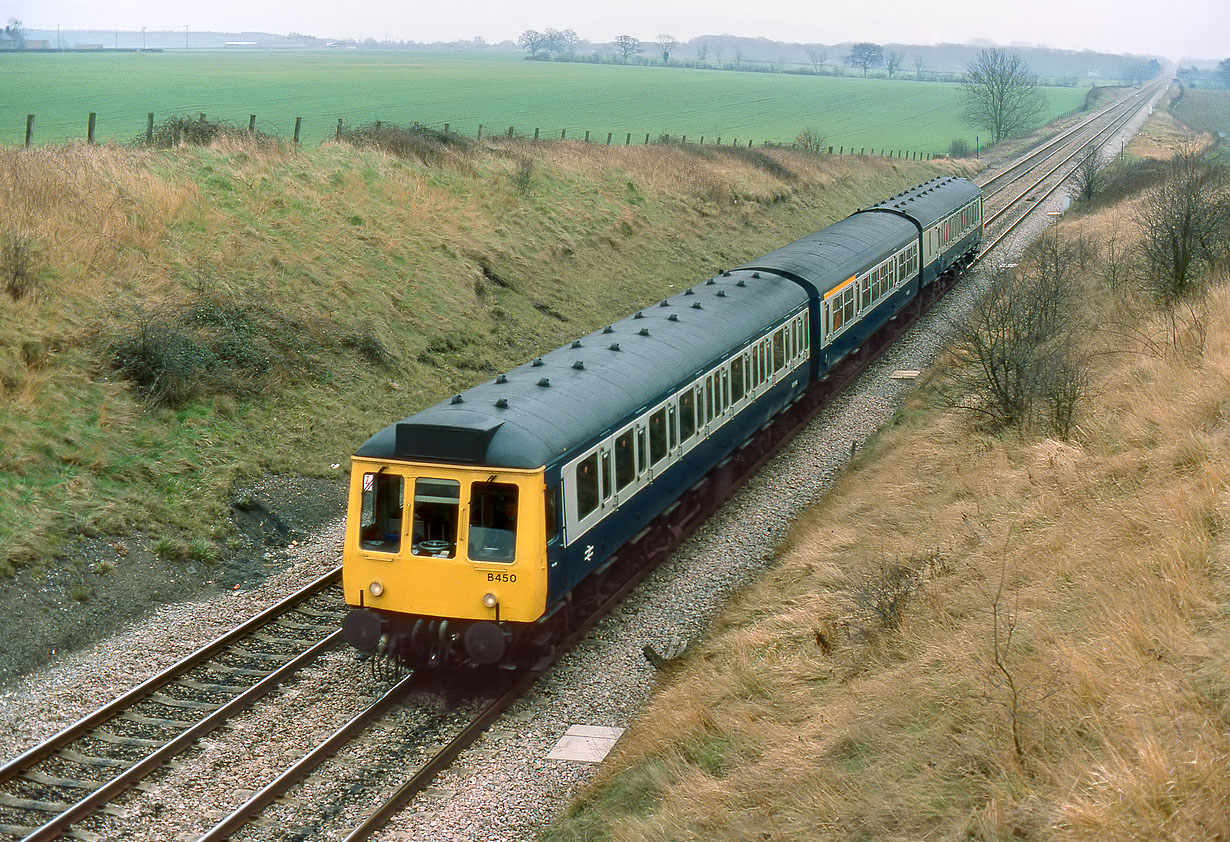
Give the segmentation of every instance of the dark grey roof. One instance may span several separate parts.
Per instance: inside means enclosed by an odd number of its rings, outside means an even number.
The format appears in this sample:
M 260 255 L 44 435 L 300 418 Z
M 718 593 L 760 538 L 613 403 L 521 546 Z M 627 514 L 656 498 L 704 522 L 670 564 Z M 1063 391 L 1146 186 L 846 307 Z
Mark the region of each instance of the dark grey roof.
M 771 271 L 813 285 L 821 295 L 851 276 L 872 267 L 918 236 L 918 230 L 912 223 L 895 214 L 856 214 L 741 266 L 741 270 Z
M 661 399 L 697 373 L 721 360 L 794 310 L 806 305 L 805 290 L 783 278 L 736 271 L 710 280 L 578 340 L 381 430 L 357 450 L 355 456 L 477 463 L 497 467 L 532 469 L 550 464 L 608 432 L 629 415 Z
M 951 213 L 957 208 L 976 198 L 980 192 L 978 186 L 964 178 L 952 176 L 943 176 L 934 178 L 872 206 L 863 211 L 887 209 L 903 212 L 918 222 L 925 228 Z

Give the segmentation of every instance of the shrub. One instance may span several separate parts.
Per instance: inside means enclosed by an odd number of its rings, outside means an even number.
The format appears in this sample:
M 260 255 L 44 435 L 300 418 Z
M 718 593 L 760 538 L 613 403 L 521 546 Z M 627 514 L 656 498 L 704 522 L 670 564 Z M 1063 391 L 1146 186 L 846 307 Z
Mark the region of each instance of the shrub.
M 416 124 L 401 126 L 380 121 L 352 127 L 343 125 L 338 134 L 338 139 L 352 146 L 378 149 L 401 158 L 414 158 L 425 164 L 439 163 L 449 153 L 466 153 L 473 147 L 473 141 L 456 133 L 437 130 Z
M 808 128 L 799 133 L 795 139 L 795 143 L 800 149 L 815 154 L 819 154 L 824 150 L 827 141 L 824 135 L 816 128 Z
M 960 138 L 956 138 L 951 141 L 949 149 L 949 158 L 966 158 L 970 156 L 971 151 L 970 146 L 967 140 Z
M 250 133 L 247 128 L 226 121 L 206 119 L 203 115 L 195 118 L 187 115 L 174 115 L 155 125 L 151 137 L 143 135 L 136 139 L 137 145 L 150 145 L 156 148 L 172 148 L 179 145 L 206 146 L 220 139 L 257 140 L 264 143 L 273 143 L 277 141 L 271 136 L 261 132 Z
M 33 241 L 29 236 L 19 233 L 6 233 L 0 240 L 0 276 L 3 280 L 5 291 L 15 300 L 31 296 L 37 291 L 38 277 L 34 267 L 36 253 Z

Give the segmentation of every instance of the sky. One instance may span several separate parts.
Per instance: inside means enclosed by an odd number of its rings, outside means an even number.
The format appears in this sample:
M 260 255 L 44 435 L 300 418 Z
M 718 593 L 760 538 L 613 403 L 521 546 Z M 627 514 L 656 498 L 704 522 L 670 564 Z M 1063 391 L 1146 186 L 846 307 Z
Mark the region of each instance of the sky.
M 1230 0 L 989 0 L 634 0 L 452 0 L 189 0 L 0 0 L 0 18 L 19 18 L 27 28 L 42 29 L 164 30 L 257 31 L 284 34 L 295 32 L 322 37 L 434 41 L 468 40 L 480 35 L 491 43 L 514 38 L 526 29 L 570 28 L 589 41 L 609 41 L 621 33 L 649 41 L 666 32 L 681 41 L 703 34 L 727 34 L 793 42 L 830 44 L 853 41 L 912 44 L 983 41 L 1006 45 L 1030 45 L 1183 58 L 1221 59 L 1230 55 Z

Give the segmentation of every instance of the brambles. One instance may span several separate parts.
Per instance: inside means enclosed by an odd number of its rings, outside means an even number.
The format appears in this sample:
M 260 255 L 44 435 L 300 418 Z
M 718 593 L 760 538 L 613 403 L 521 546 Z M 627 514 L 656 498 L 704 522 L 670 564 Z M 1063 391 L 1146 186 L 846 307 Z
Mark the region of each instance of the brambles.
M 259 132 L 250 132 L 247 128 L 225 121 L 207 119 L 204 114 L 196 118 L 186 115 L 174 115 L 155 125 L 151 136 L 141 135 L 136 142 L 140 145 L 148 145 L 158 148 L 173 148 L 180 145 L 205 146 L 222 139 L 241 140 L 255 140 L 267 144 L 276 144 L 276 139 L 269 135 Z
M 343 126 L 338 130 L 338 139 L 352 146 L 378 149 L 401 158 L 414 158 L 425 164 L 439 164 L 450 153 L 456 154 L 469 152 L 473 145 L 472 141 L 455 133 L 433 129 L 417 124 L 404 126 L 378 121 L 353 127 Z
M 20 233 L 6 233 L 0 239 L 0 276 L 3 280 L 5 291 L 15 300 L 31 296 L 38 290 L 38 279 L 34 264 L 36 251 L 32 238 Z

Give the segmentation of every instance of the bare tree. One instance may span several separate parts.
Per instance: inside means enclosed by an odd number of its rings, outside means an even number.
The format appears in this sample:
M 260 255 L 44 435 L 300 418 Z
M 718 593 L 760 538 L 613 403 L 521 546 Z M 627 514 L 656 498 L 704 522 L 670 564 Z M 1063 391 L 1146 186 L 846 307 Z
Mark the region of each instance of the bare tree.
M 538 51 L 546 46 L 547 40 L 544 34 L 532 29 L 523 32 L 518 38 L 517 44 L 524 49 L 528 50 L 531 56 L 536 55 Z
M 805 129 L 796 136 L 795 142 L 801 149 L 818 155 L 823 149 L 826 144 L 826 138 L 819 129 L 813 127 Z
M 1095 146 L 1090 148 L 1087 155 L 1080 162 L 1072 174 L 1071 188 L 1069 194 L 1072 198 L 1087 201 L 1092 200 L 1102 189 L 1106 180 L 1106 159 L 1100 149 Z
M 894 78 L 896 72 L 902 65 L 904 61 L 904 54 L 899 51 L 889 51 L 884 54 L 884 64 L 887 74 L 890 79 Z
M 702 63 L 706 62 L 708 58 L 710 50 L 710 46 L 708 42 L 696 43 L 696 50 L 697 60 Z
M 724 49 L 723 45 L 719 43 L 713 44 L 713 54 L 716 65 L 721 68 Z
M 962 93 L 965 120 L 972 125 L 985 128 L 991 131 L 993 143 L 1018 133 L 1030 126 L 1042 106 L 1041 96 L 1037 89 L 1036 77 L 1030 73 L 1028 66 L 1019 56 L 994 48 L 980 51 L 978 58 L 968 65 Z
M 544 35 L 546 43 L 544 48 L 553 53 L 561 53 L 573 50 L 581 39 L 572 29 L 558 30 L 549 28 Z
M 806 53 L 813 66 L 815 72 L 819 73 L 827 60 L 827 54 L 825 50 L 817 45 L 807 47 Z
M 668 34 L 661 34 L 657 37 L 656 42 L 661 53 L 664 64 L 668 64 L 670 59 L 670 54 L 679 44 L 677 40 Z
M 921 81 L 923 72 L 925 68 L 925 58 L 921 55 L 916 55 L 913 60 L 913 64 L 916 72 L 916 80 Z
M 619 51 L 622 61 L 625 65 L 630 57 L 640 52 L 642 45 L 638 39 L 630 35 L 620 35 L 615 38 L 616 49 Z
M 1225 58 L 1218 65 L 1218 74 L 1221 78 L 1221 82 L 1224 87 L 1230 88 L 1230 58 Z
M 26 38 L 24 26 L 22 21 L 15 17 L 10 17 L 4 31 L 14 41 L 14 46 L 18 49 L 24 49 L 26 45 Z
M 864 78 L 870 67 L 880 66 L 884 60 L 883 48 L 873 43 L 867 42 L 861 42 L 853 45 L 850 52 L 845 58 L 845 62 L 848 66 L 862 68 Z
M 1173 304 L 1189 296 L 1199 285 L 1200 270 L 1226 252 L 1226 236 L 1230 229 L 1230 179 L 1225 168 L 1216 166 L 1205 160 L 1197 143 L 1189 142 L 1171 159 L 1160 182 L 1144 194 L 1136 212 L 1136 222 L 1142 236 L 1141 246 L 1148 269 L 1148 280 L 1154 291 L 1164 302 Z

